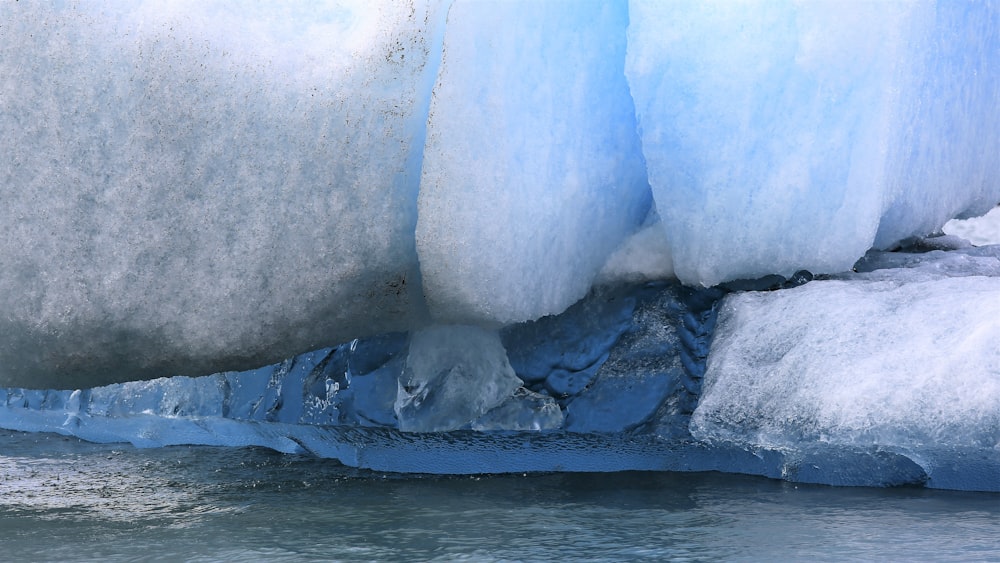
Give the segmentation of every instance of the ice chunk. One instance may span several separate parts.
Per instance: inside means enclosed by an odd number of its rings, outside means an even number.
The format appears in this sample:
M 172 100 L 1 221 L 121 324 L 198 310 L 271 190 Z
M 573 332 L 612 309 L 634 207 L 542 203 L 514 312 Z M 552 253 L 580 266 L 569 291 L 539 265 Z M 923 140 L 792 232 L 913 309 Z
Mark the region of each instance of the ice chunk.
M 709 357 L 704 391 L 691 423 L 694 436 L 770 446 L 795 446 L 815 444 L 909 448 L 974 448 L 991 450 L 1000 445 L 1000 352 L 995 344 L 1000 336 L 1000 278 L 975 275 L 952 277 L 936 267 L 939 260 L 930 255 L 923 266 L 852 275 L 775 292 L 734 294 L 725 299 Z
M 516 322 L 558 313 L 585 295 L 608 256 L 643 220 L 651 203 L 631 102 L 623 71 L 627 12 L 623 2 L 458 2 L 449 12 L 442 63 L 431 106 L 421 182 L 416 240 L 425 291 L 433 317 L 444 322 Z
M 632 1 L 626 73 L 634 96 L 653 193 L 671 245 L 676 273 L 684 282 L 711 285 L 735 278 L 753 278 L 772 273 L 789 274 L 795 270 L 834 271 L 845 269 L 871 245 L 882 204 L 878 187 L 886 138 L 885 121 L 894 100 L 886 83 L 900 54 L 898 42 L 907 6 L 892 4 L 856 4 L 849 10 L 816 3 L 795 5 L 778 2 L 718 3 Z
M 974 245 L 980 246 L 987 245 L 1000 245 L 1000 205 L 982 216 L 963 220 L 953 220 L 946 223 L 943 229 L 945 233 L 967 239 Z
M 535 393 L 522 387 L 515 390 L 512 396 L 502 403 L 474 421 L 471 426 L 473 430 L 485 432 L 498 430 L 503 431 L 530 431 L 551 430 L 561 428 L 564 421 L 563 411 L 553 398 Z
M 437 325 L 414 332 L 411 336 L 405 368 L 399 376 L 399 387 L 395 408 L 400 430 L 423 432 L 452 430 L 463 427 L 510 398 L 522 383 L 511 367 L 498 332 L 473 326 L 449 325 Z
M 367 334 L 409 328 L 420 293 L 414 238 L 417 193 L 427 111 L 438 60 L 446 6 L 437 2 L 335 3 L 304 8 L 287 5 L 249 5 L 239 2 L 154 2 L 135 4 L 98 2 L 33 5 L 0 3 L 0 144 L 5 155 L 0 175 L 2 241 L 0 265 L 0 383 L 36 387 L 85 387 L 111 381 L 251 368 Z
M 941 3 L 835 2 L 666 2 L 631 0 L 626 72 L 635 102 L 649 178 L 670 246 L 676 275 L 685 283 L 711 285 L 724 281 L 805 270 L 825 273 L 845 270 L 873 244 L 886 247 L 903 238 L 935 232 L 948 218 L 963 213 L 982 213 L 1000 199 L 996 171 L 1000 166 L 1000 104 L 995 103 L 1000 81 L 995 53 L 1000 49 L 998 10 L 987 4 Z
M 3 245 L 0 249 L 0 384 L 36 387 L 87 387 L 110 381 L 250 368 L 354 338 L 423 326 L 428 310 L 438 321 L 498 325 L 559 313 L 599 284 L 676 276 L 693 285 L 779 273 L 844 271 L 870 247 L 936 231 L 947 217 L 980 214 L 998 202 L 998 12 L 990 3 L 885 3 L 483 2 L 335 2 L 311 6 L 151 1 L 129 5 L 99 1 L 37 6 L 0 2 L 0 130 Z M 587 383 L 571 375 L 556 388 L 569 392 Z
M 945 218 L 980 214 L 998 202 L 998 10 L 990 3 L 772 2 L 455 2 L 337 2 L 309 7 L 160 1 L 126 5 L 93 3 L 0 3 L 0 232 L 0 425 L 150 446 L 183 443 L 253 445 L 331 456 L 351 465 L 401 471 L 462 472 L 538 469 L 721 469 L 837 484 L 916 484 L 999 489 L 998 250 L 935 234 Z M 312 351 L 256 370 L 88 387 L 97 382 L 242 368 L 273 362 L 307 349 Z M 610 287 L 675 275 L 692 285 L 736 280 L 708 290 L 663 283 Z M 710 355 L 718 301 L 727 291 L 721 324 Z M 927 250 L 924 254 L 871 252 L 873 246 Z M 50 391 L 10 389 L 8 385 L 61 387 Z

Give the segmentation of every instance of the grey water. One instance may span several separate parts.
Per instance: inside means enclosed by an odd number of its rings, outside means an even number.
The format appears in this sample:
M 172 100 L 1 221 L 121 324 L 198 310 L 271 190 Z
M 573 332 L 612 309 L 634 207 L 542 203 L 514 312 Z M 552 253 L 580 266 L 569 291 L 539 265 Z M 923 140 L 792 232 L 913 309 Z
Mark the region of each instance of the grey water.
M 0 433 L 0 558 L 37 561 L 214 561 L 219 560 L 470 561 L 773 560 L 887 560 L 1000 561 L 1000 494 L 942 491 L 913 488 L 881 489 L 799 485 L 756 477 L 710 473 L 556 473 L 450 477 L 383 474 L 348 468 L 332 460 L 284 454 L 256 448 L 182 447 L 139 449 L 129 446 L 92 444 L 55 434 Z

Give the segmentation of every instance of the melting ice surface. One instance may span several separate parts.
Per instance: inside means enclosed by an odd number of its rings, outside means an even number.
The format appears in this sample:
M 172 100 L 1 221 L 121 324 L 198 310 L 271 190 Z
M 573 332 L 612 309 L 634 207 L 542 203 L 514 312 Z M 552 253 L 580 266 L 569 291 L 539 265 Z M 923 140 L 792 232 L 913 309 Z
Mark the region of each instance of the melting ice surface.
M 281 451 L 305 451 L 380 470 L 452 473 L 540 470 L 718 469 L 824 483 L 1000 490 L 1000 250 L 937 234 L 947 220 L 984 214 L 1000 202 L 1000 10 L 991 4 L 955 2 L 859 3 L 456 2 L 333 2 L 316 6 L 177 3 L 0 4 L 0 141 L 7 157 L 0 169 L 0 387 L 0 425 L 147 446 L 187 443 L 269 446 Z

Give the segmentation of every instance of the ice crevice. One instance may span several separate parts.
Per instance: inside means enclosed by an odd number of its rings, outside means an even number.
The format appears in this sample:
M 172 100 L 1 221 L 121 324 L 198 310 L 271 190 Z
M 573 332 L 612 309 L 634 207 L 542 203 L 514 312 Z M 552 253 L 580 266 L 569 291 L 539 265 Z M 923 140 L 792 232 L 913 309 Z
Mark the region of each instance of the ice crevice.
M 341 1 L 313 6 L 147 1 L 126 6 L 103 1 L 46 5 L 0 4 L 0 146 L 8 156 L 0 170 L 0 426 L 150 446 L 186 443 L 265 445 L 283 451 L 307 451 L 385 470 L 447 472 L 531 469 L 720 469 L 839 484 L 902 484 L 998 490 L 998 395 L 996 246 L 938 233 L 947 220 L 984 214 L 1000 202 L 1000 10 L 990 3 L 676 2 Z M 469 454 L 433 464 L 434 451 L 461 451 Z

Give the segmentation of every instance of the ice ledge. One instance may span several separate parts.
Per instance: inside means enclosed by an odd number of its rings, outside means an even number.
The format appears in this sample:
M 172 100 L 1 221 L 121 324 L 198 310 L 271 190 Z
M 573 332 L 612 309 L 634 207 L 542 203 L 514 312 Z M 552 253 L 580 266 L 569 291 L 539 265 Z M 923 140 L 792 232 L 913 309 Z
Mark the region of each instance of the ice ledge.
M 814 280 L 805 273 L 791 280 L 767 279 L 703 291 L 665 283 L 600 288 L 561 315 L 508 327 L 498 332 L 456 328 L 431 330 L 415 341 L 457 338 L 451 352 L 430 359 L 421 401 L 446 388 L 433 378 L 462 364 L 474 395 L 482 353 L 468 343 L 488 340 L 501 385 L 491 400 L 465 413 L 444 432 L 401 432 L 400 408 L 419 386 L 410 386 L 413 369 L 423 362 L 412 337 L 398 332 L 317 351 L 254 371 L 222 373 L 200 378 L 177 377 L 73 391 L 0 390 L 0 427 L 17 430 L 56 432 L 99 442 L 129 442 L 140 447 L 192 444 L 263 447 L 335 458 L 346 464 L 383 471 L 439 473 L 530 471 L 710 470 L 758 474 L 795 481 L 847 485 L 922 484 L 929 487 L 1000 491 L 1000 367 L 994 345 L 998 338 L 994 295 L 1000 294 L 1000 250 L 1000 246 L 917 253 L 872 253 L 851 272 Z M 936 360 L 915 360 L 909 354 L 919 334 L 928 339 Z M 870 315 L 851 309 L 866 303 L 881 310 Z M 965 344 L 946 345 L 937 338 L 957 338 Z M 732 311 L 754 309 L 741 317 Z

